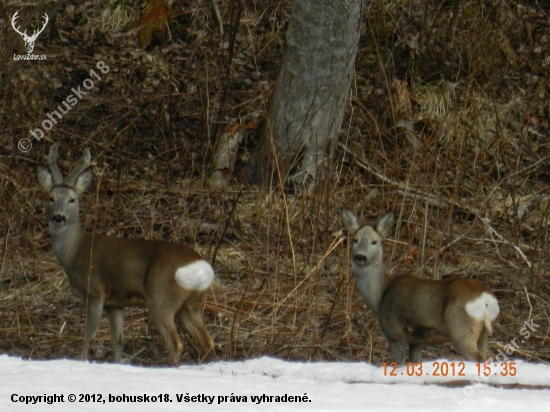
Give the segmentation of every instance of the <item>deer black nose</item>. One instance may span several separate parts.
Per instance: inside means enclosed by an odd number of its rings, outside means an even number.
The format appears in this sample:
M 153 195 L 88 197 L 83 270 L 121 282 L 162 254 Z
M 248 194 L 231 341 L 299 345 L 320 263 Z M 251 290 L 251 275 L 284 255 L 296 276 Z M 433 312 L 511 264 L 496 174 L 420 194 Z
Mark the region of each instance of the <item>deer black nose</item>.
M 65 223 L 66 221 L 66 217 L 60 214 L 57 214 L 53 216 L 51 220 L 52 220 L 52 222 L 59 224 Z
M 367 261 L 367 259 L 365 255 L 361 254 L 357 254 L 356 256 L 355 254 L 355 261 L 358 263 L 366 263 Z

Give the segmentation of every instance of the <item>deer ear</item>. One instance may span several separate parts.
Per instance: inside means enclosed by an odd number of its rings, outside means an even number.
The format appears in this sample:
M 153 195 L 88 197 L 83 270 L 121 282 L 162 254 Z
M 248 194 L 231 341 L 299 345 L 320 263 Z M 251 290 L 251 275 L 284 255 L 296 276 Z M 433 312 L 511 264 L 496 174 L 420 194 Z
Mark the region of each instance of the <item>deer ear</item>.
M 342 209 L 342 217 L 344 225 L 348 231 L 352 234 L 356 232 L 359 229 L 360 225 L 358 220 L 355 214 L 354 214 L 350 211 L 346 209 Z
M 75 190 L 77 193 L 79 195 L 85 191 L 90 185 L 92 181 L 93 177 L 93 171 L 92 166 L 89 166 L 81 172 L 76 179 L 74 186 Z
M 376 230 L 380 233 L 380 235 L 384 238 L 388 236 L 392 226 L 393 226 L 394 220 L 394 213 L 390 211 L 380 218 L 377 224 Z
M 41 188 L 47 192 L 51 192 L 50 191 L 53 185 L 53 180 L 52 176 L 48 170 L 39 164 L 36 169 L 36 174 L 38 182 Z

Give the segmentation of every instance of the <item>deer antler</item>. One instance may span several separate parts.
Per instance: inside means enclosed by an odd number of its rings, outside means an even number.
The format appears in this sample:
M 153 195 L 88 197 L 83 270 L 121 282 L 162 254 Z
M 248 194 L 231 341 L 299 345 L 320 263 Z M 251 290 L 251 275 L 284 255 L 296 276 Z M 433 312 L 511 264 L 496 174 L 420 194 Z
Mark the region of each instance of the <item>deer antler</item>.
M 48 22 L 49 22 L 49 18 L 47 14 L 45 13 L 43 17 L 45 21 L 44 20 L 44 24 L 40 30 L 34 30 L 33 34 L 30 39 L 30 40 L 35 41 L 38 36 L 45 28 L 46 27 Z
M 20 31 L 19 30 L 16 26 L 15 23 L 16 19 L 20 16 L 18 16 L 19 11 L 17 11 L 13 16 L 11 21 L 13 29 L 24 38 L 28 37 L 26 33 L 26 29 L 24 33 Z
M 75 185 L 77 177 L 90 165 L 91 160 L 91 156 L 90 152 L 88 148 L 83 150 L 83 154 L 77 166 L 70 175 L 70 176 L 65 179 L 65 183 L 71 185 Z
M 55 143 L 51 146 L 48 158 L 48 165 L 50 169 L 54 184 L 63 183 L 63 178 L 56 163 L 59 157 L 57 149 L 59 144 Z

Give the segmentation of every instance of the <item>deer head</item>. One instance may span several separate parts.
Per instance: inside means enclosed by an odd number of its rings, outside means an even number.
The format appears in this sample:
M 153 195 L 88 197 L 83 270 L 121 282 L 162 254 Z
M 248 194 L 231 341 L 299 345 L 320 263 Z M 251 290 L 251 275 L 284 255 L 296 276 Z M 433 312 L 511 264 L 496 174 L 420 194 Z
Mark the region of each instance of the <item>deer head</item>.
M 85 191 L 92 181 L 93 173 L 90 165 L 91 157 L 89 150 L 85 149 L 83 155 L 74 171 L 64 180 L 60 172 L 56 163 L 58 158 L 58 144 L 53 144 L 48 157 L 49 172 L 40 165 L 37 169 L 37 174 L 39 185 L 50 194 L 50 204 L 48 209 L 50 229 L 54 231 L 61 228 L 65 225 L 78 223 L 79 215 L 79 196 Z
M 87 305 L 85 335 L 81 358 L 86 359 L 90 345 L 97 333 L 103 310 L 108 314 L 115 360 L 121 363 L 124 344 L 124 306 L 146 306 L 166 345 L 171 363 L 178 364 L 183 348 L 174 323 L 176 317 L 185 331 L 194 338 L 200 348 L 200 359 L 204 359 L 213 350 L 214 344 L 202 321 L 202 303 L 204 296 L 214 277 L 214 272 L 210 264 L 187 245 L 153 240 L 119 238 L 96 233 L 90 233 L 80 227 L 79 218 L 79 197 L 90 186 L 93 176 L 90 151 L 85 149 L 81 158 L 71 174 L 64 179 L 57 165 L 58 155 L 58 145 L 52 144 L 48 157 L 48 168 L 37 166 L 38 185 L 49 194 L 48 220 L 53 249 L 68 278 L 70 286 Z

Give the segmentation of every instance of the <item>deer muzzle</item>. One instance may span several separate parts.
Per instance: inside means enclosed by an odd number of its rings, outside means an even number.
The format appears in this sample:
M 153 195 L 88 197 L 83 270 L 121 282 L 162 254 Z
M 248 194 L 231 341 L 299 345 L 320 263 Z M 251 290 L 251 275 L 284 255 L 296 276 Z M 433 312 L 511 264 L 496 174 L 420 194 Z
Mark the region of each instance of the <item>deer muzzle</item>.
M 65 224 L 67 220 L 66 217 L 60 214 L 55 214 L 57 215 L 52 216 L 51 220 L 53 223 L 60 224 Z
M 361 254 L 356 254 L 354 258 L 355 262 L 358 263 L 366 264 L 367 262 L 367 257 L 365 255 Z

